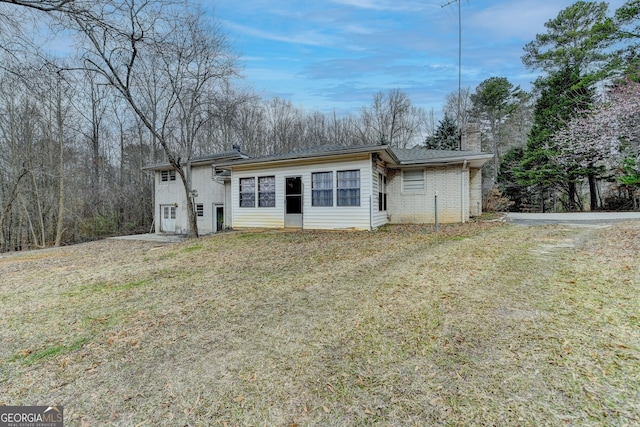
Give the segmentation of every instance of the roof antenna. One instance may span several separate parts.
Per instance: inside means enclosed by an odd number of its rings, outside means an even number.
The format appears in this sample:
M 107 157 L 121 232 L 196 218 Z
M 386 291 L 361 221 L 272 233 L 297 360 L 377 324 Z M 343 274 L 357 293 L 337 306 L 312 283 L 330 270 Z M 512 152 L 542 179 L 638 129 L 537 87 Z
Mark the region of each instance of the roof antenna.
M 449 0 L 447 3 L 441 6 L 443 8 L 457 2 L 458 6 L 458 37 L 459 41 L 458 56 L 459 63 L 458 70 L 458 84 L 457 117 L 456 119 L 458 128 L 458 149 L 461 150 L 461 127 L 460 123 L 461 117 L 461 59 L 462 55 L 461 44 L 461 37 L 462 33 L 461 28 L 461 0 Z

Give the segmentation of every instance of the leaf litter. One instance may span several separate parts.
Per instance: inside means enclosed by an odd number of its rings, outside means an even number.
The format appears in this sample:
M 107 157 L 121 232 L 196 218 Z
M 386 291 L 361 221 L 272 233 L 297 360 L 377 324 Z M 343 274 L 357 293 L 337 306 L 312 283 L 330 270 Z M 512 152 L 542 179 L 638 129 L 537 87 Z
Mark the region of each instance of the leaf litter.
M 431 424 L 472 425 L 632 425 L 640 422 L 639 303 L 640 228 L 635 222 L 597 229 L 549 226 L 515 227 L 499 223 L 479 222 L 441 227 L 437 233 L 428 226 L 387 226 L 373 232 L 277 232 L 228 233 L 160 247 L 155 243 L 107 240 L 69 247 L 3 256 L 0 263 L 0 404 L 16 405 L 42 402 L 63 404 L 70 425 L 419 425 Z

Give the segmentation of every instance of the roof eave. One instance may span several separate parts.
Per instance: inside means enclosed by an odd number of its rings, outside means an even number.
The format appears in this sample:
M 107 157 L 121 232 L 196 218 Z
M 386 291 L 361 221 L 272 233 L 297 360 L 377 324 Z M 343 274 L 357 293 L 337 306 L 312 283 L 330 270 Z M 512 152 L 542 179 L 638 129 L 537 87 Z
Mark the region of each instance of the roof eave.
M 191 161 L 191 166 L 205 166 L 214 165 L 218 163 L 226 163 L 233 160 L 234 158 L 243 160 L 251 158 L 247 155 L 242 153 L 238 153 L 237 155 L 230 155 L 222 157 L 217 157 L 201 159 L 196 159 Z M 142 167 L 142 170 L 149 171 L 154 171 L 173 170 L 175 169 L 169 162 L 158 163 Z
M 460 156 L 445 158 L 424 159 L 403 161 L 399 162 L 397 168 L 403 168 L 414 167 L 422 165 L 427 166 L 443 166 L 455 164 L 464 164 L 466 162 L 472 167 L 481 167 L 493 157 L 493 154 L 476 154 L 474 155 Z
M 241 166 L 256 165 L 268 163 L 289 163 L 302 160 L 316 159 L 356 154 L 371 153 L 382 153 L 386 154 L 386 161 L 390 160 L 397 163 L 398 159 L 391 151 L 387 145 L 379 145 L 375 146 L 369 146 L 351 147 L 344 149 L 315 153 L 302 153 L 297 155 L 293 155 L 280 157 L 269 157 L 248 159 L 225 162 L 215 164 L 216 169 L 230 169 L 235 166 Z

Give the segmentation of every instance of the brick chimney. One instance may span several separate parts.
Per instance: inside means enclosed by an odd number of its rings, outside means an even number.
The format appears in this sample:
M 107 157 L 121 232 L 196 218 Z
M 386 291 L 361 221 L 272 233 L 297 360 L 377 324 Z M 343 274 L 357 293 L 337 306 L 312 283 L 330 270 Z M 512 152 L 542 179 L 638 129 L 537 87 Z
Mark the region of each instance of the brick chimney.
M 461 150 L 466 151 L 481 152 L 481 137 L 479 125 L 478 123 L 468 123 L 465 127 L 462 132 L 461 143 Z

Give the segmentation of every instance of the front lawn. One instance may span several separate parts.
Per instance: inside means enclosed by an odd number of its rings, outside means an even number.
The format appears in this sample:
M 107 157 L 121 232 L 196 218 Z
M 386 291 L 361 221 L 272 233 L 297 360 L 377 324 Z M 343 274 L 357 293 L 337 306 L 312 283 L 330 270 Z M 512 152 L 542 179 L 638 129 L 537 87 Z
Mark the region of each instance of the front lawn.
M 54 249 L 0 256 L 0 405 L 61 404 L 65 409 L 65 425 L 223 426 L 366 425 L 637 425 L 640 421 L 640 224 L 619 224 L 604 228 L 552 226 L 522 227 L 482 222 L 442 227 L 437 234 L 428 226 L 389 226 L 374 232 L 279 232 L 230 233 L 172 245 L 110 240 Z

